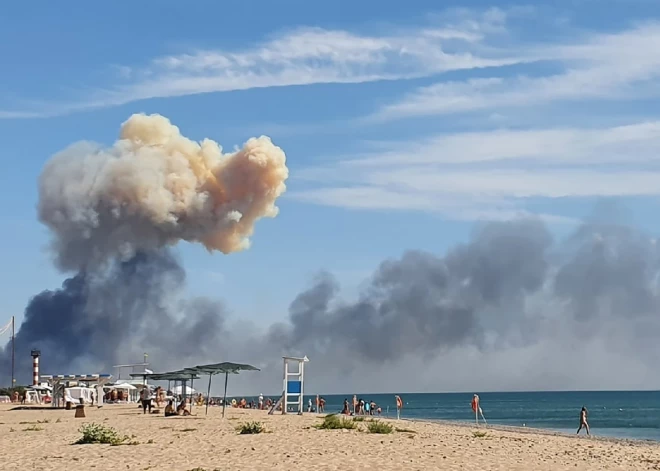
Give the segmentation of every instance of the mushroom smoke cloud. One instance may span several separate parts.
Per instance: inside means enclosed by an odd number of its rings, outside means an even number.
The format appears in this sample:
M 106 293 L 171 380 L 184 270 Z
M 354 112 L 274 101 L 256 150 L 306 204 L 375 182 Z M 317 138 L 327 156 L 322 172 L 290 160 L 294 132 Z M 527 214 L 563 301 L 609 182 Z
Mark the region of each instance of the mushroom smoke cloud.
M 248 248 L 257 219 L 277 216 L 276 200 L 284 192 L 288 171 L 284 152 L 267 137 L 252 138 L 236 153 L 224 154 L 216 142 L 206 139 L 198 143 L 182 136 L 178 128 L 163 116 L 137 114 L 130 117 L 121 127 L 119 140 L 109 149 L 85 141 L 75 144 L 54 156 L 45 166 L 39 180 L 39 219 L 51 230 L 55 263 L 60 270 L 77 272 L 59 290 L 42 292 L 30 301 L 16 339 L 18 378 L 23 379 L 29 370 L 25 363 L 32 347 L 40 347 L 44 355 L 42 367 L 56 373 L 78 368 L 108 368 L 113 361 L 152 347 L 165 365 L 174 357 L 179 361 L 207 356 L 209 347 L 217 344 L 223 333 L 224 311 L 219 302 L 202 299 L 183 301 L 174 296 L 184 282 L 185 274 L 168 247 L 182 240 L 201 243 L 209 250 L 227 254 Z M 2 361 L 5 374 L 9 362 Z
M 103 263 L 118 257 L 126 261 L 140 251 L 172 245 L 181 240 L 202 243 L 207 249 L 220 251 L 227 254 L 248 248 L 257 219 L 277 216 L 276 200 L 284 191 L 288 173 L 284 151 L 273 145 L 268 137 L 252 138 L 237 153 L 225 154 L 217 143 L 206 138 L 199 144 L 181 135 L 178 128 L 163 116 L 135 114 L 122 125 L 119 140 L 107 150 L 88 143 L 75 144 L 51 159 L 44 169 L 39 182 L 39 218 L 54 234 L 54 249 L 59 268 L 75 270 Z

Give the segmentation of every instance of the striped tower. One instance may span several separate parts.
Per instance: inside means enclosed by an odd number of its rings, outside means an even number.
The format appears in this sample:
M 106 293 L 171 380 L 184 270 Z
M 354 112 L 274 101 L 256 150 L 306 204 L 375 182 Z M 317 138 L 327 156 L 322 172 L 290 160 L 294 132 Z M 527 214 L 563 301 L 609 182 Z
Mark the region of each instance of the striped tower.
M 31 355 L 33 359 L 33 374 L 32 385 L 36 387 L 39 383 L 39 365 L 40 351 L 38 350 L 32 350 Z

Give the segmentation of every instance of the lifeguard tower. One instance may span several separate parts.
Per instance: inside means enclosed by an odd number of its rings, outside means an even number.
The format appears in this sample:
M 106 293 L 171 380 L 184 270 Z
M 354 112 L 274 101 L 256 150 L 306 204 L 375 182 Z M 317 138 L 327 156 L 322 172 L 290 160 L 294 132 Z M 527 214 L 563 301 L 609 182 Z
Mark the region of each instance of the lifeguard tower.
M 283 357 L 284 374 L 283 381 L 282 410 L 282 414 L 286 414 L 289 410 L 289 406 L 297 406 L 296 412 L 301 415 L 304 409 L 304 364 L 310 361 L 305 355 L 303 358 L 291 357 Z

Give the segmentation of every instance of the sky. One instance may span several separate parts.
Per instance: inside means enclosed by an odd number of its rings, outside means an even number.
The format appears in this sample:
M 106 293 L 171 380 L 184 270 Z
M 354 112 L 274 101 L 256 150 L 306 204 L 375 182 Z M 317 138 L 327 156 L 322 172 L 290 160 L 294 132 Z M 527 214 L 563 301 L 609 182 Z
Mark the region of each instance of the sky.
M 37 180 L 47 159 L 76 141 L 87 140 L 110 146 L 118 137 L 120 127 L 133 113 L 163 114 L 192 140 L 214 139 L 228 152 L 254 136 L 267 135 L 286 153 L 290 175 L 276 218 L 258 221 L 250 250 L 227 255 L 210 253 L 198 245 L 182 243 L 175 248 L 187 272 L 186 290 L 192 295 L 220 298 L 234 320 L 264 327 L 287 319 L 290 304 L 321 270 L 335 275 L 345 299 L 353 299 L 382 260 L 399 257 L 410 248 L 441 254 L 472 236 L 475 225 L 527 216 L 539 217 L 558 238 L 571 232 L 600 205 L 616 203 L 624 222 L 650 234 L 658 233 L 658 145 L 660 141 L 660 5 L 649 0 L 608 1 L 578 0 L 514 4 L 473 1 L 348 2 L 266 1 L 180 3 L 166 0 L 158 2 L 69 3 L 66 12 L 51 2 L 14 2 L 4 6 L 0 22 L 0 131 L 4 168 L 0 180 L 5 196 L 1 238 L 5 270 L 0 271 L 0 325 L 14 315 L 19 326 L 29 299 L 43 289 L 56 288 L 68 274 L 56 270 L 49 247 L 50 233 L 37 219 Z

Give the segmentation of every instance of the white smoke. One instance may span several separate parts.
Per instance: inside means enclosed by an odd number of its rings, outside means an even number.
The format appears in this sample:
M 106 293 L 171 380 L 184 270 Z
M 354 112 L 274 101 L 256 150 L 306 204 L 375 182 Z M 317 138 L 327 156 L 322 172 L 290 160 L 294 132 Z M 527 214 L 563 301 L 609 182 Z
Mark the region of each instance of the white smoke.
M 128 260 L 138 252 L 174 244 L 180 240 L 202 243 L 208 250 L 229 253 L 248 248 L 255 223 L 259 218 L 276 216 L 278 211 L 274 201 L 286 190 L 285 181 L 288 177 L 285 153 L 265 136 L 249 139 L 239 152 L 224 154 L 219 144 L 209 139 L 195 142 L 181 135 L 179 129 L 163 116 L 135 114 L 122 125 L 119 140 L 107 149 L 85 141 L 75 144 L 56 155 L 46 164 L 39 181 L 39 218 L 53 231 L 56 262 L 61 269 L 70 270 L 88 269 L 115 258 Z

